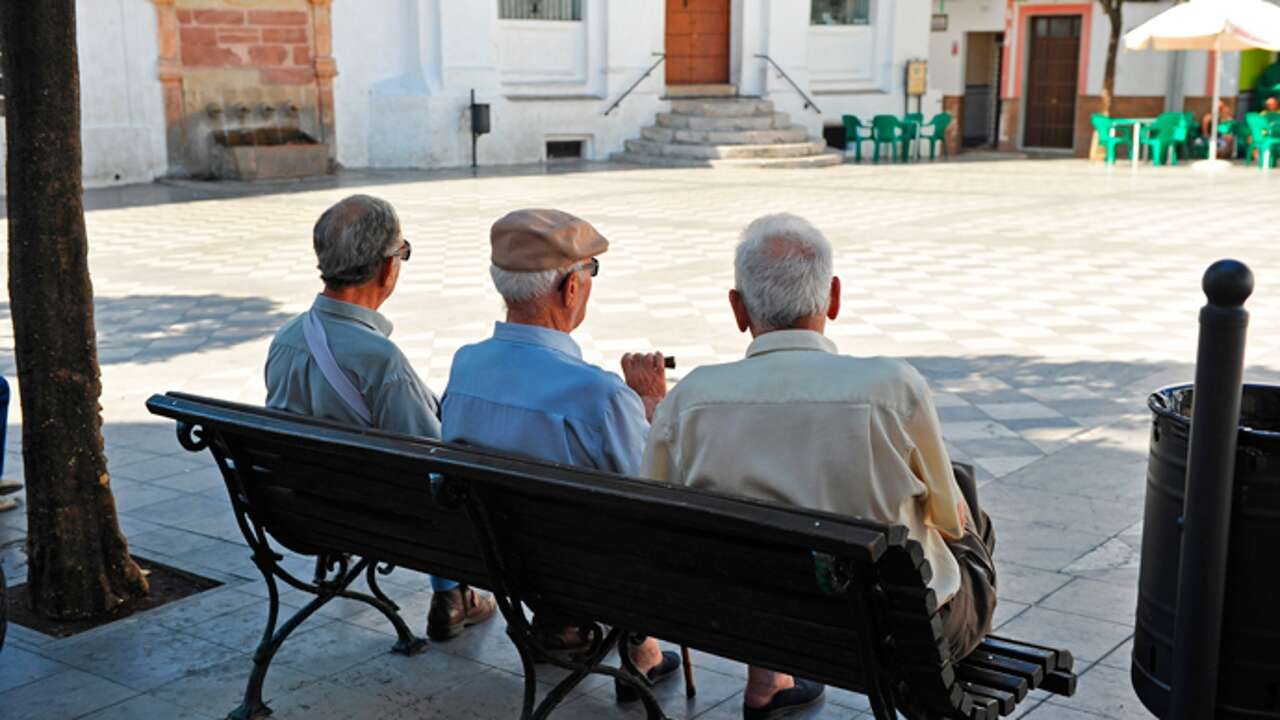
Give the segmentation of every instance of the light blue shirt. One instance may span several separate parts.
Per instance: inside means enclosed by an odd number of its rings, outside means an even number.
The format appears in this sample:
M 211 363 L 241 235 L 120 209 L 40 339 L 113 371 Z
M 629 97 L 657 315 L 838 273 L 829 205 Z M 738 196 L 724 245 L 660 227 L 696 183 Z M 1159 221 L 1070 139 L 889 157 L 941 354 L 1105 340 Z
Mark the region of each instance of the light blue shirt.
M 370 309 L 318 294 L 313 304 L 337 364 L 362 396 L 372 415 L 372 423 L 366 423 L 343 399 L 323 375 L 308 348 L 303 329 L 303 315 L 284 324 L 273 340 L 266 364 L 267 407 L 358 426 L 435 439 L 440 436 L 439 405 L 437 398 L 415 372 L 402 352 L 390 339 L 392 324 L 384 315 Z
M 583 361 L 580 347 L 565 333 L 538 326 L 498 322 L 491 339 L 461 348 L 455 355 L 442 406 L 443 439 L 549 461 L 631 475 L 637 474 L 649 426 L 641 399 L 617 375 Z

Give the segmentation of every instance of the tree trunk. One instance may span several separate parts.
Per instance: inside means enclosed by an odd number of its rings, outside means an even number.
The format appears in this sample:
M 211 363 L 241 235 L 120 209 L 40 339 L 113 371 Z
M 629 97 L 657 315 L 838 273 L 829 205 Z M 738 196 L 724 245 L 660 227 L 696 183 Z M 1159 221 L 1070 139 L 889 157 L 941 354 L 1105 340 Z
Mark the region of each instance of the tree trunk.
M 1118 50 L 1122 32 L 1122 14 L 1123 0 L 1111 0 L 1103 3 L 1104 9 L 1108 14 L 1110 25 L 1106 58 L 1105 62 L 1100 112 L 1104 115 L 1111 116 L 1115 90 L 1117 59 Z
M 79 87 L 74 0 L 40 0 L 36 2 L 0 1 L 0 21 L 6 89 L 9 287 L 21 405 L 28 520 L 28 588 L 33 610 L 51 618 L 66 619 L 96 616 L 148 592 L 147 582 L 130 556 L 118 524 L 103 448 L 99 399 L 101 391 L 82 199 Z

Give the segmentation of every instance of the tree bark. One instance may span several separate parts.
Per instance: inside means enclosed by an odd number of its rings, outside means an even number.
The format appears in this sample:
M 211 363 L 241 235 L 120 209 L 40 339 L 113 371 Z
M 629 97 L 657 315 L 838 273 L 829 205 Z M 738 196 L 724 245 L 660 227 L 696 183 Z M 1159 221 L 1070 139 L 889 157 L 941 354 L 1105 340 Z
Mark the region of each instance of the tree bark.
M 118 522 L 104 454 L 99 400 L 101 390 L 82 198 L 79 81 L 74 0 L 40 0 L 36 2 L 0 1 L 0 22 L 6 90 L 9 290 L 21 404 L 28 521 L 28 590 L 33 610 L 51 618 L 68 619 L 99 615 L 148 592 L 147 582 L 130 555 Z
M 1122 9 L 1124 0 L 1102 0 L 1102 5 L 1109 18 L 1110 25 L 1106 58 L 1105 62 L 1100 112 L 1104 115 L 1111 116 L 1115 90 L 1118 49 L 1122 31 Z

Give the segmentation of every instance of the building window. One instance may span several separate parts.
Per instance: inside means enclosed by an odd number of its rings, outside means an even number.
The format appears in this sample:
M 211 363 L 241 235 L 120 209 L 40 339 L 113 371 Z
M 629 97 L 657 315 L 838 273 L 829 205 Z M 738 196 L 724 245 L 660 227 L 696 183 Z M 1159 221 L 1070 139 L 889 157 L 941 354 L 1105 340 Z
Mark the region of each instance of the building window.
M 581 13 L 582 0 L 499 0 L 499 18 L 517 20 L 578 21 L 582 20 Z
M 811 25 L 837 26 L 846 25 L 868 25 L 870 21 L 870 0 L 811 0 Z

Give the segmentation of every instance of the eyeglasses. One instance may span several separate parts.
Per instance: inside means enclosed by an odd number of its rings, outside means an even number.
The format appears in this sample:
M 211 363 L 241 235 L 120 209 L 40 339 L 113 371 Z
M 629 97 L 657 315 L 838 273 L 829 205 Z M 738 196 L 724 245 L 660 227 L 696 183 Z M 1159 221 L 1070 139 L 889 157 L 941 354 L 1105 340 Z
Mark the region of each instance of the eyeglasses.
M 564 275 L 558 285 L 558 291 L 563 292 L 565 286 L 570 276 L 579 271 L 585 269 L 589 271 L 591 277 L 595 277 L 599 274 L 600 263 L 598 259 L 594 257 L 583 263 L 571 267 Z
M 402 238 L 403 244 L 394 252 L 387 256 L 388 257 L 398 256 L 402 262 L 408 262 L 411 256 L 411 243 L 406 239 Z

